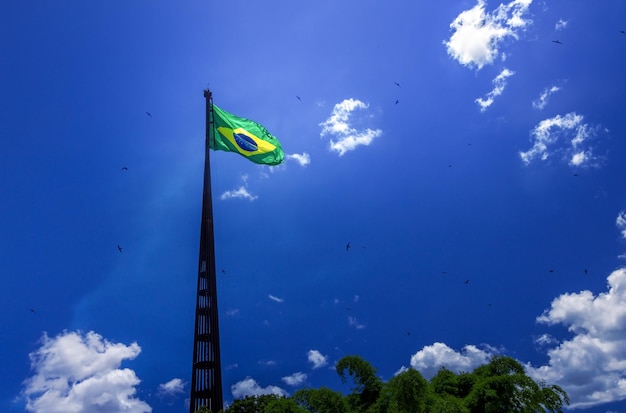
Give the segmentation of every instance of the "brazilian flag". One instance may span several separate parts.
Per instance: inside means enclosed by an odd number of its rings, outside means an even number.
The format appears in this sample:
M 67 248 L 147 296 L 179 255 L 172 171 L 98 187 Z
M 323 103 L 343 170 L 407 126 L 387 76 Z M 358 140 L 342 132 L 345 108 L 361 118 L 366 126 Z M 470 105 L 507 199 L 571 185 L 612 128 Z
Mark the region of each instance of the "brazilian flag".
M 283 162 L 284 154 L 280 142 L 261 125 L 253 121 L 243 118 L 238 117 L 225 111 L 212 104 L 213 114 L 213 138 L 210 143 L 211 149 L 238 153 L 252 161 L 259 164 L 277 165 Z

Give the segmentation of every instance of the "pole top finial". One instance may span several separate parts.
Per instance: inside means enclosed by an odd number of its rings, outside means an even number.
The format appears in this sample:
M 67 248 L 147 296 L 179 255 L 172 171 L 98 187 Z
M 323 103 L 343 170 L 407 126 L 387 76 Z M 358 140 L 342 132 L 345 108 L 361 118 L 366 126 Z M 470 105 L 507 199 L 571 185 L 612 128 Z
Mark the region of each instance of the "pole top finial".
M 209 89 L 205 89 L 207 90 L 204 90 L 204 97 L 208 99 L 210 99 L 212 97 L 212 93 Z

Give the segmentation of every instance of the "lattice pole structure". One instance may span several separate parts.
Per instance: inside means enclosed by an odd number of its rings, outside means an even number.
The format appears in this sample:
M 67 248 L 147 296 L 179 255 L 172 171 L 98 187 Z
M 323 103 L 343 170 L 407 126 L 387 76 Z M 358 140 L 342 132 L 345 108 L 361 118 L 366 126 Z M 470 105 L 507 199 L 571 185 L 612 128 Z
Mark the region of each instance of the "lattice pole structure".
M 212 93 L 205 89 L 204 94 L 206 101 L 206 130 L 205 161 L 199 258 L 196 308 L 190 402 L 190 413 L 194 413 L 203 406 L 215 413 L 223 409 L 218 312 L 215 258 L 213 217 L 210 168 L 210 139 L 212 139 L 213 120 L 212 115 Z

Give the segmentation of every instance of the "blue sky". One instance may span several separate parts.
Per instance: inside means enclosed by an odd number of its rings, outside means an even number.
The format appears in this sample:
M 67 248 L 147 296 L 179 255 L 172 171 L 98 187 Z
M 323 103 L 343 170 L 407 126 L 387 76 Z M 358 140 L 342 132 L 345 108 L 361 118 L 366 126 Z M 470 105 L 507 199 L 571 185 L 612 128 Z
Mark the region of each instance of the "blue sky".
M 204 132 L 204 89 L 209 87 L 219 107 L 262 124 L 281 141 L 287 160 L 278 167 L 258 166 L 233 153 L 211 153 L 224 400 L 262 393 L 289 394 L 304 386 L 345 390 L 332 367 L 344 355 L 359 354 L 372 363 L 385 381 L 403 368 L 414 367 L 429 377 L 440 367 L 469 371 L 497 353 L 517 358 L 535 379 L 563 386 L 571 396 L 573 409 L 594 413 L 626 411 L 626 232 L 624 68 L 626 4 L 622 1 L 538 0 L 433 2 L 382 1 L 250 2 L 80 1 L 4 3 L 0 17 L 0 137 L 0 240 L 2 277 L 0 324 L 0 410 L 10 412 L 186 412 L 189 397 L 202 183 Z

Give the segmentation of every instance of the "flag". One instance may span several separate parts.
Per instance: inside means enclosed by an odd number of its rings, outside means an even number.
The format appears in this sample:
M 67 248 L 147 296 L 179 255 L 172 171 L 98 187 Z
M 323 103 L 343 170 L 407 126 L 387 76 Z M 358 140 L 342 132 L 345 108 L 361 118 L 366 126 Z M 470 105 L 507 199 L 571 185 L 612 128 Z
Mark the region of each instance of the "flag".
M 283 162 L 284 154 L 280 142 L 261 125 L 253 121 L 243 118 L 238 117 L 225 111 L 212 104 L 213 118 L 213 137 L 210 144 L 211 149 L 238 153 L 252 161 L 259 164 L 277 165 Z

